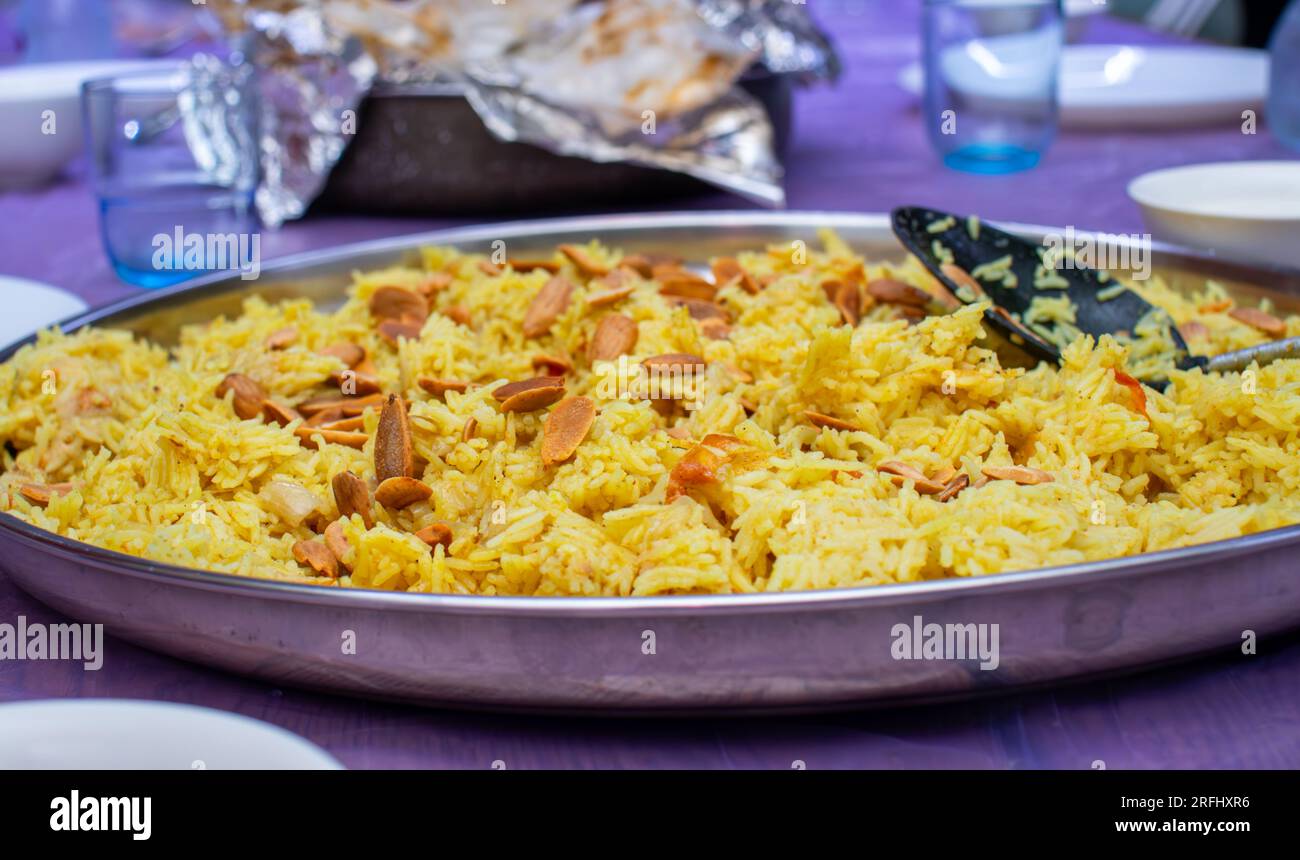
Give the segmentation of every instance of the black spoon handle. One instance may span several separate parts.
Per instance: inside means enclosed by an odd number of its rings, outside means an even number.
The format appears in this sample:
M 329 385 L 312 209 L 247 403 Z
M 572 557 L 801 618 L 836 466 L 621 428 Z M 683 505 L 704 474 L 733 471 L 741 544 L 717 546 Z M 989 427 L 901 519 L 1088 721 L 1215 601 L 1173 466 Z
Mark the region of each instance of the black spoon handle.
M 1300 358 L 1300 337 L 1296 337 L 1272 342 L 1208 358 L 1203 366 L 1206 370 L 1220 373 L 1245 371 L 1254 361 L 1262 366 L 1279 360 L 1291 358 Z

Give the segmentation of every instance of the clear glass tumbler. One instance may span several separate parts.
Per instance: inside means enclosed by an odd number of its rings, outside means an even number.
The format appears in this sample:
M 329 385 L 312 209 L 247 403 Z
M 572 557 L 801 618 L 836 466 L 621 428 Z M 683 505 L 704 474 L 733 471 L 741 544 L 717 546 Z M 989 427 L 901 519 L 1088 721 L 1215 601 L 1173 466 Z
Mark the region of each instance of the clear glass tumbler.
M 221 270 L 260 271 L 260 239 L 253 202 L 258 177 L 257 112 L 252 76 L 247 70 L 199 60 L 192 64 L 89 81 L 82 86 L 82 103 L 93 184 L 99 203 L 103 244 L 114 270 L 126 282 L 151 288 L 170 285 L 206 272 Z
M 1064 18 L 1059 0 L 926 0 L 924 10 L 925 122 L 931 141 L 946 165 L 967 172 L 999 174 L 1035 167 L 1055 136 L 1058 117 L 1058 81 L 1064 34 Z

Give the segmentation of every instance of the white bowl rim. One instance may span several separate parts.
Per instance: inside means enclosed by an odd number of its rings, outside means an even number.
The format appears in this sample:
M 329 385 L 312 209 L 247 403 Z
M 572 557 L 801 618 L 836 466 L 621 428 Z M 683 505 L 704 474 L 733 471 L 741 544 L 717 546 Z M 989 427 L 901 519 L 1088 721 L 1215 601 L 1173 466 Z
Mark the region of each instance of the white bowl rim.
M 1127 192 L 1130 198 L 1143 207 L 1166 212 L 1241 223 L 1256 222 L 1279 223 L 1300 222 L 1300 202 L 1293 213 L 1261 214 L 1246 216 L 1203 208 L 1192 209 L 1182 206 L 1173 206 L 1152 195 L 1150 186 L 1175 177 L 1197 175 L 1203 178 L 1230 171 L 1248 171 L 1281 170 L 1294 174 L 1300 180 L 1300 160 L 1261 160 L 1257 161 L 1232 161 L 1192 164 L 1160 169 L 1137 176 L 1128 183 Z

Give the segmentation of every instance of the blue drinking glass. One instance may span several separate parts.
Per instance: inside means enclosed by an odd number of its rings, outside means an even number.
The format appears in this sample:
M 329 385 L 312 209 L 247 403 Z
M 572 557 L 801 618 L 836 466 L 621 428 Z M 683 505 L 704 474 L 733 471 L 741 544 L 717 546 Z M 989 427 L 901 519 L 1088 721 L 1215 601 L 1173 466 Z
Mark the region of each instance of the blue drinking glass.
M 967 172 L 987 174 L 1008 173 L 1035 167 L 1055 136 L 1058 119 L 1058 81 L 1064 34 L 1064 17 L 1059 0 L 926 0 L 924 8 L 924 60 L 925 74 L 924 121 L 933 145 L 947 166 Z

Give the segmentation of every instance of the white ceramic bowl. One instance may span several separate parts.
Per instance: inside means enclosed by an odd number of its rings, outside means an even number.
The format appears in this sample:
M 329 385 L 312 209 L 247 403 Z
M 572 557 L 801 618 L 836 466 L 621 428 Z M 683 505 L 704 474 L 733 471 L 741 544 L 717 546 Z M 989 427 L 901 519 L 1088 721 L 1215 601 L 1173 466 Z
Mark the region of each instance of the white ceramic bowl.
M 1129 183 L 1128 194 L 1142 209 L 1143 219 L 1154 238 L 1260 264 L 1280 264 L 1300 269 L 1300 161 L 1262 161 L 1206 164 L 1161 170 L 1141 176 Z
M 119 60 L 19 65 L 0 68 L 0 190 L 36 187 L 53 180 L 67 164 L 82 151 L 84 143 L 80 102 L 80 85 L 86 80 L 166 65 L 175 65 L 175 61 Z

